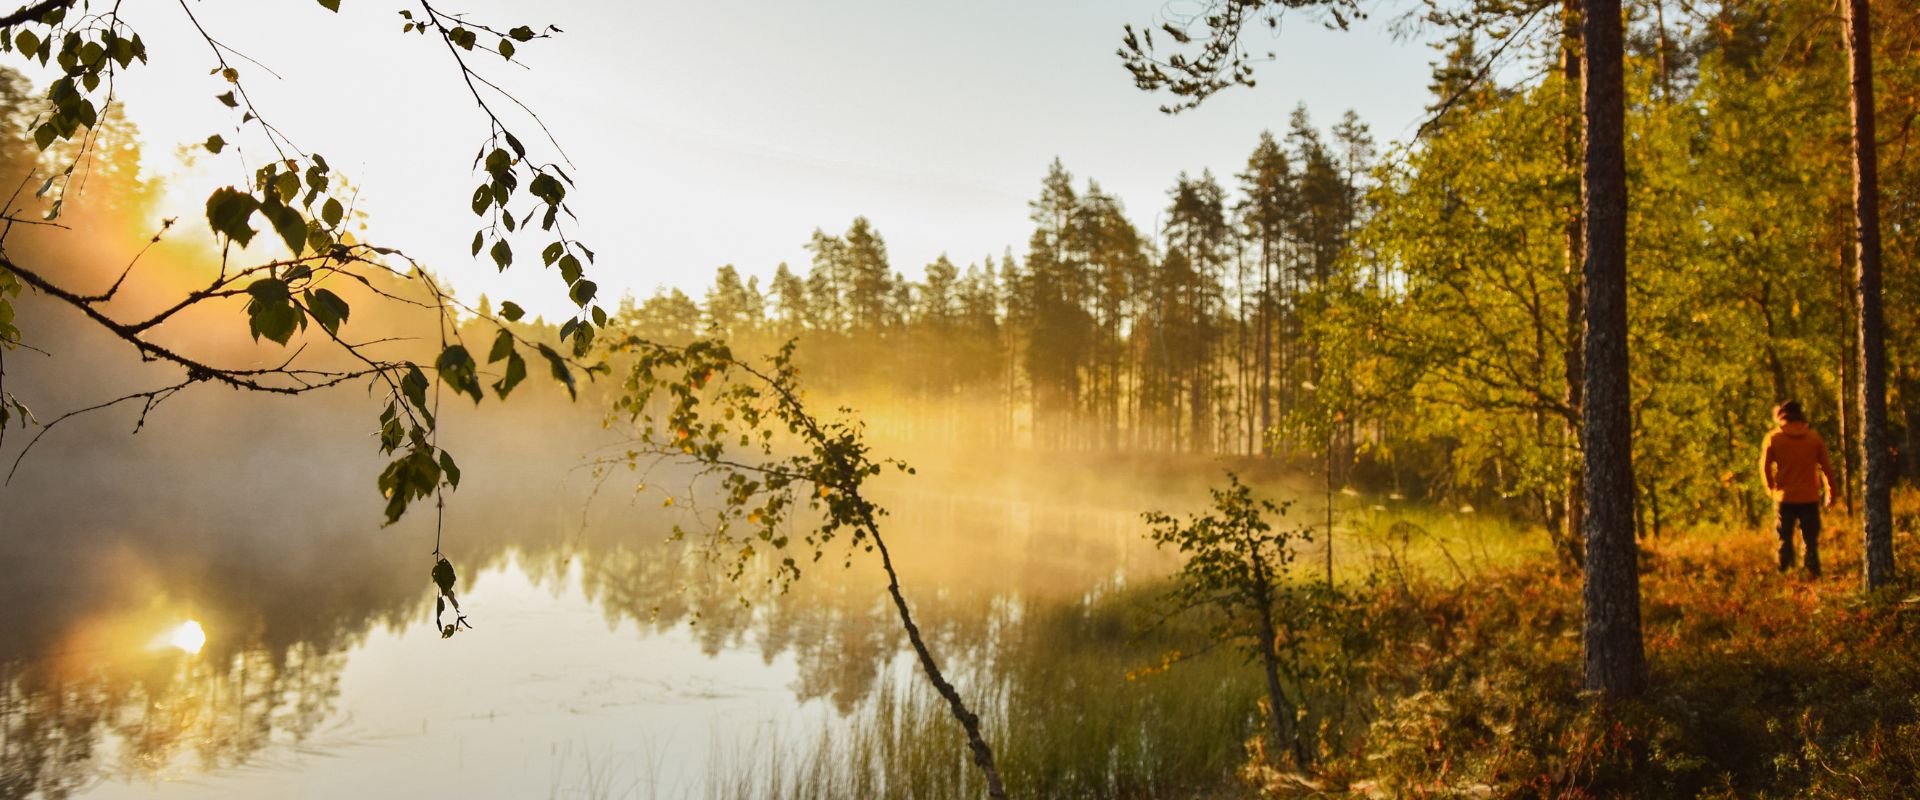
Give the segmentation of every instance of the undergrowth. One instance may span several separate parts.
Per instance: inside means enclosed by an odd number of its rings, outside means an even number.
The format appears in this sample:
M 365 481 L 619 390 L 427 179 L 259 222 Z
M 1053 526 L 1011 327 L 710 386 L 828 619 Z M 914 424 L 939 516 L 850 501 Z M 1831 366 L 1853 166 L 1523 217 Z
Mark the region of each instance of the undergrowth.
M 1823 537 L 1826 578 L 1776 571 L 1772 532 L 1697 531 L 1642 542 L 1643 631 L 1652 673 L 1651 690 L 1639 700 L 1602 703 L 1579 692 L 1580 580 L 1546 553 L 1451 530 L 1443 519 L 1426 528 L 1402 522 L 1356 529 L 1337 591 L 1313 574 L 1299 575 L 1290 635 L 1302 637 L 1303 667 L 1287 677 L 1287 692 L 1300 711 L 1306 763 L 1269 757 L 1259 667 L 1230 648 L 1209 647 L 1206 618 L 1157 615 L 1163 586 L 1140 585 L 1066 604 L 1030 607 L 1004 621 L 993 645 L 959 670 L 980 704 L 1013 796 L 1027 798 L 1591 798 L 1906 798 L 1920 791 L 1920 591 L 1907 579 L 1870 597 L 1860 590 L 1859 530 L 1834 514 Z M 715 798 L 967 797 L 981 794 L 958 734 L 924 686 L 887 682 L 858 710 L 803 743 L 761 748 L 708 792 Z M 1920 491 L 1896 495 L 1896 552 L 1910 573 L 1920 554 L 1914 535 Z
M 1920 601 L 1909 582 L 1867 597 L 1859 589 L 1858 529 L 1841 522 L 1823 536 L 1829 571 L 1823 580 L 1775 570 L 1772 533 L 1704 534 L 1642 542 L 1643 626 L 1653 686 L 1640 700 L 1600 704 L 1579 693 L 1580 579 L 1539 560 L 1449 580 L 1427 576 L 1374 582 L 1363 606 L 1374 641 L 1361 666 L 1372 723 L 1359 738 L 1326 745 L 1310 776 L 1255 765 L 1245 772 L 1269 795 L 1409 797 L 1890 798 L 1920 796 Z M 1920 496 L 1902 495 L 1896 544 L 1903 565 L 1920 555 L 1911 534 Z

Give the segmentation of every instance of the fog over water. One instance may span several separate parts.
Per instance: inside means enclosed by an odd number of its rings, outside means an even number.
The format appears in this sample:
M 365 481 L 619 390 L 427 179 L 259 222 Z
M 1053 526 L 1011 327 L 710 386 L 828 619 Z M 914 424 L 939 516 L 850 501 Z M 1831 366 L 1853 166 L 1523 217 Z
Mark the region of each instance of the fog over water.
M 750 577 L 736 584 L 666 534 L 689 519 L 618 475 L 597 487 L 580 458 L 608 441 L 592 391 L 572 405 L 550 384 L 504 404 L 446 406 L 441 436 L 465 467 L 462 488 L 447 497 L 443 549 L 459 570 L 462 602 L 476 629 L 443 641 L 430 621 L 434 508 L 424 505 L 385 529 L 373 480 L 383 463 L 371 432 L 380 405 L 357 387 L 286 400 L 198 386 L 158 407 L 135 435 L 138 407 L 120 406 L 62 422 L 34 447 L 0 497 L 0 601 L 10 610 L 0 640 L 0 797 L 235 796 L 594 796 L 608 785 L 698 797 L 718 771 L 773 734 L 801 742 L 872 695 L 890 674 L 921 681 L 900 658 L 905 644 L 872 556 L 833 550 L 784 595 Z M 1170 567 L 1140 536 L 1139 510 L 1195 506 L 1206 465 L 1105 464 L 1102 479 L 1083 461 L 917 451 L 918 476 L 889 476 L 876 486 L 907 592 L 941 659 L 959 668 L 992 660 L 997 632 L 1036 604 L 1071 603 Z M 63 388 L 45 395 L 76 409 L 125 390 L 137 372 L 44 306 L 26 304 L 100 373 L 49 372 L 46 359 L 9 355 L 8 379 Z M 203 624 L 208 642 L 197 655 L 166 644 L 168 636 L 189 619 Z M 30 438 L 13 430 L 0 450 L 9 465 Z

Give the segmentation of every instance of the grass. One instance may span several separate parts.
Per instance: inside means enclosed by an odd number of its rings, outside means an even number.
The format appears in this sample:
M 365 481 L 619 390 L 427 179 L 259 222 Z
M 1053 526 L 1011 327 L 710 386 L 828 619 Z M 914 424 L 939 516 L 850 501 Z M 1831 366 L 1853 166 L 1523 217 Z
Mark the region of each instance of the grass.
M 1642 700 L 1600 706 L 1578 693 L 1579 580 L 1538 559 L 1450 583 L 1430 578 L 1381 583 L 1367 603 L 1368 617 L 1381 633 L 1369 673 L 1372 722 L 1365 736 L 1323 754 L 1318 790 L 1269 777 L 1262 789 L 1273 795 L 1550 798 L 1573 797 L 1774 798 L 1911 797 L 1920 787 L 1920 601 L 1906 585 L 1865 597 L 1859 590 L 1858 530 L 1832 524 L 1825 538 L 1828 577 L 1817 581 L 1775 570 L 1772 533 L 1699 534 L 1644 543 L 1642 561 L 1643 627 L 1654 687 Z M 1919 556 L 1911 532 L 1920 497 L 1908 492 L 1899 501 L 1901 564 Z
M 1425 520 L 1354 519 L 1339 567 L 1345 589 L 1318 611 L 1293 621 L 1309 661 L 1289 687 L 1305 706 L 1303 728 L 1315 731 L 1314 759 L 1305 766 L 1269 763 L 1264 752 L 1259 669 L 1225 647 L 1157 669 L 1163 655 L 1206 650 L 1207 621 L 1180 617 L 1139 633 L 1157 588 L 1145 586 L 1009 614 L 986 661 L 961 665 L 970 697 L 978 697 L 1011 794 L 1020 798 L 1409 797 L 1585 798 L 1890 798 L 1920 796 L 1920 600 L 1910 581 L 1870 596 L 1860 592 L 1858 529 L 1834 518 L 1822 540 L 1828 576 L 1819 580 L 1775 570 L 1772 532 L 1698 531 L 1642 542 L 1643 625 L 1653 684 L 1644 699 L 1601 704 L 1579 692 L 1580 576 L 1562 571 L 1543 549 L 1492 524 L 1435 513 Z M 977 797 L 983 794 L 957 730 L 936 699 L 901 661 L 874 697 L 803 745 L 761 747 L 710 792 L 717 798 Z M 1920 552 L 1912 533 L 1920 511 L 1920 492 L 1907 491 L 1896 498 L 1896 551 L 1910 573 Z
M 1101 797 L 1124 798 L 1242 796 L 1249 792 L 1235 772 L 1246 759 L 1244 742 L 1258 731 L 1259 674 L 1236 655 L 1213 655 L 1180 663 L 1164 673 L 1133 674 L 1158 664 L 1169 653 L 1206 649 L 1206 633 L 1195 621 L 1179 619 L 1137 633 L 1147 595 L 1132 590 L 1083 601 L 1018 611 L 1002 628 L 990 662 L 959 664 L 960 688 L 981 713 L 1008 790 L 1013 797 Z M 952 798 L 984 796 L 984 788 L 956 723 L 916 670 L 903 659 L 893 664 L 869 699 L 802 746 L 763 739 L 741 763 L 721 765 L 708 792 L 717 800 L 860 798 Z

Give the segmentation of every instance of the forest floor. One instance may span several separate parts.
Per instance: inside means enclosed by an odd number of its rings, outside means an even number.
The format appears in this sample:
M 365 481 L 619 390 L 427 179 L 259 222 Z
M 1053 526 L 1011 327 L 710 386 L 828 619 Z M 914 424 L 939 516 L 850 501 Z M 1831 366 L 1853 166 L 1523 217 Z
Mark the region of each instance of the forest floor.
M 1825 577 L 1778 571 L 1773 533 L 1700 531 L 1642 542 L 1643 632 L 1652 676 L 1643 699 L 1599 705 L 1579 692 L 1580 578 L 1540 556 L 1466 576 L 1395 577 L 1370 596 L 1369 623 L 1382 646 L 1364 673 L 1379 716 L 1347 751 L 1325 757 L 1307 775 L 1251 768 L 1263 794 L 1283 796 L 1459 797 L 1691 797 L 1736 798 L 1912 797 L 1920 794 L 1920 595 L 1910 577 L 1871 595 L 1862 592 L 1858 525 L 1830 512 L 1822 549 Z M 1920 494 L 1909 491 L 1896 500 L 1896 552 L 1907 576 L 1913 574 L 1920 547 L 1913 534 Z

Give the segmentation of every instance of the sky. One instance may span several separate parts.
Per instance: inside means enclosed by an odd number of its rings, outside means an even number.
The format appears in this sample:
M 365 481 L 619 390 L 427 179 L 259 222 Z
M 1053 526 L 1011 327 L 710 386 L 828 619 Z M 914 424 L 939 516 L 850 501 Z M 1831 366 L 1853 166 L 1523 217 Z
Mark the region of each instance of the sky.
M 1012 249 L 1022 257 L 1031 228 L 1027 206 L 1055 157 L 1084 185 L 1089 177 L 1122 200 L 1137 226 L 1151 229 L 1177 176 L 1209 169 L 1229 186 L 1265 129 L 1283 134 L 1290 112 L 1303 101 L 1323 130 L 1352 108 L 1383 143 L 1411 138 L 1425 111 L 1433 48 L 1389 36 L 1384 12 L 1346 32 L 1331 32 L 1307 16 L 1288 17 L 1276 37 L 1255 33 L 1249 49 L 1276 51 L 1276 60 L 1259 65 L 1257 88 L 1234 88 L 1177 117 L 1158 111 L 1168 96 L 1139 91 L 1116 55 L 1124 24 L 1152 25 L 1189 6 L 1157 0 L 980 0 L 967 4 L 893 0 L 735 0 L 731 3 L 442 1 L 438 8 L 496 27 L 556 25 L 563 32 L 520 46 L 517 66 L 480 53 L 472 62 L 536 113 L 566 156 L 579 238 L 599 255 L 589 273 L 606 297 L 676 286 L 698 297 L 725 263 L 765 283 L 782 261 L 804 274 L 812 231 L 844 232 L 856 216 L 867 216 L 886 239 L 893 268 L 913 280 L 943 252 L 961 266 Z M 487 128 L 443 44 L 402 30 L 401 1 L 344 0 L 337 15 L 308 0 L 150 0 L 121 7 L 148 45 L 152 64 L 119 76 L 115 93 L 143 134 L 149 171 L 168 174 L 170 208 L 204 235 L 202 203 L 213 187 L 242 182 L 267 151 L 214 96 L 226 90 L 209 47 L 195 36 L 185 7 L 211 36 L 241 54 L 229 57 L 263 116 L 303 149 L 320 152 L 359 189 L 372 240 L 401 249 L 450 281 L 470 301 L 483 292 L 556 318 L 572 309 L 559 278 L 527 259 L 503 276 L 471 257 L 473 164 Z M 559 160 L 525 115 L 505 115 L 538 158 Z M 182 146 L 213 134 L 239 144 L 216 156 Z M 535 253 L 545 241 L 526 240 L 515 251 Z

